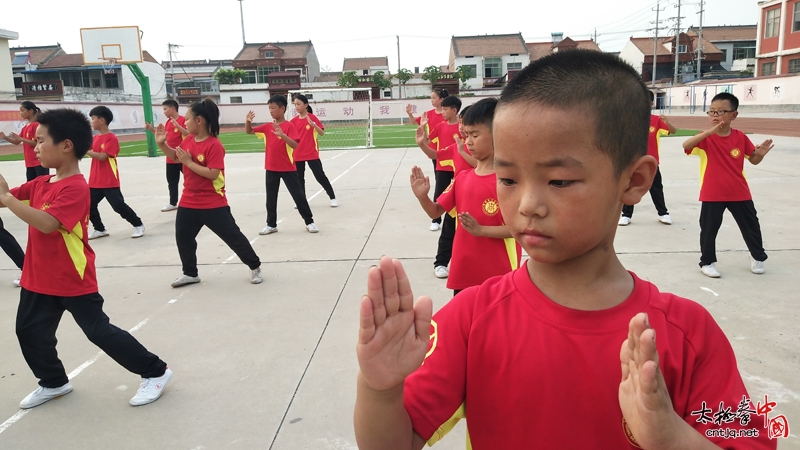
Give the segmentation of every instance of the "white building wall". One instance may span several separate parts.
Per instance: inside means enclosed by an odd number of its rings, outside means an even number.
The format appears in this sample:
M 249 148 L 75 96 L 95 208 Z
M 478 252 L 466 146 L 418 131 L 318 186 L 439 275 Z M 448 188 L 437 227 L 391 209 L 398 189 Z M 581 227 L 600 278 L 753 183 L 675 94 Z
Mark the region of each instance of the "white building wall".
M 507 74 L 508 66 L 509 63 L 521 63 L 521 68 L 526 67 L 530 62 L 530 56 L 527 54 L 519 54 L 515 56 L 507 55 L 502 56 L 502 75 Z
M 472 65 L 476 66 L 475 77 L 466 81 L 469 88 L 482 88 L 483 84 L 483 57 L 476 55 L 470 58 L 463 56 L 455 58 L 453 70 L 457 70 L 459 66 L 465 66 Z
M 629 64 L 640 74 L 642 74 L 642 72 L 644 61 L 644 55 L 632 42 L 628 41 L 625 46 L 622 50 L 619 55 L 620 59 L 621 59 Z
M 733 42 L 724 43 L 720 42 L 718 43 L 712 43 L 719 49 L 725 51 L 725 58 L 721 62 L 722 67 L 726 70 L 730 71 L 733 63 Z
M 0 84 L 0 100 L 8 100 L 12 101 L 16 100 L 13 72 L 12 70 L 10 58 L 5 56 L 9 54 L 9 39 L 17 39 L 18 35 L 16 32 L 12 32 L 5 30 L 0 30 L 0 57 Z

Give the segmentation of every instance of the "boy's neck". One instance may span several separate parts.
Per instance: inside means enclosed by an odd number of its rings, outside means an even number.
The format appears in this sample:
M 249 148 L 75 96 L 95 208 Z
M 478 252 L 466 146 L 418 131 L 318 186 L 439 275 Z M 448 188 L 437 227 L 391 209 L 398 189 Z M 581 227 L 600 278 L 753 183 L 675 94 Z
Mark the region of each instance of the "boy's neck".
M 274 119 L 274 121 L 275 123 L 280 124 L 286 121 L 284 117 L 282 117 L 278 119 Z
M 482 176 L 489 175 L 494 173 L 493 161 L 493 157 L 489 158 L 486 158 L 482 160 L 477 160 L 477 164 L 475 168 L 475 173 Z
M 613 246 L 613 234 L 609 240 L 586 253 L 570 260 L 554 264 L 536 262 L 532 259 L 528 261 L 528 275 L 542 293 L 557 304 L 573 309 L 591 311 L 608 309 L 623 303 L 631 294 L 634 286 L 633 279 L 618 259 Z
M 108 134 L 110 131 L 108 127 L 109 126 L 105 126 L 101 127 L 97 130 L 101 135 Z
M 62 165 L 56 168 L 56 172 L 55 176 L 51 178 L 50 182 L 57 182 L 69 177 L 80 173 L 79 161 L 73 158 L 72 159 L 62 162 Z
M 458 124 L 458 118 L 456 117 L 448 120 L 447 123 L 450 125 L 454 125 Z
M 730 135 L 732 131 L 732 127 L 728 124 L 723 128 L 719 130 L 718 130 L 716 134 L 722 137 L 726 137 Z

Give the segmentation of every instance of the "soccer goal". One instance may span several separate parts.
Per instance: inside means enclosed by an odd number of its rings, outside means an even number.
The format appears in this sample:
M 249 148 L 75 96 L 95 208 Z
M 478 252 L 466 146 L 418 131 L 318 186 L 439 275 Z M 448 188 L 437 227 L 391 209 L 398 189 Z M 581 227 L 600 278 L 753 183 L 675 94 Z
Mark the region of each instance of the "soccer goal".
M 313 112 L 325 126 L 325 134 L 319 138 L 320 148 L 325 149 L 352 148 L 364 148 L 373 147 L 373 111 L 372 92 L 371 88 L 335 88 L 331 89 L 305 89 L 289 91 L 289 102 L 294 94 L 302 94 L 306 96 Z M 297 113 L 294 108 L 290 106 L 287 110 L 287 119 L 291 120 Z

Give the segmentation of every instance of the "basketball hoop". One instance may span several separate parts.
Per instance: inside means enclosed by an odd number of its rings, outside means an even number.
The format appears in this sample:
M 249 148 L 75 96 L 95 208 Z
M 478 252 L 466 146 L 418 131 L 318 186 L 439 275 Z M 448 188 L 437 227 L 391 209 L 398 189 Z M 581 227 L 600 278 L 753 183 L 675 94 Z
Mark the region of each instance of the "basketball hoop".
M 117 59 L 115 58 L 101 58 L 104 74 L 114 74 L 115 72 L 114 68 L 112 68 L 116 65 Z

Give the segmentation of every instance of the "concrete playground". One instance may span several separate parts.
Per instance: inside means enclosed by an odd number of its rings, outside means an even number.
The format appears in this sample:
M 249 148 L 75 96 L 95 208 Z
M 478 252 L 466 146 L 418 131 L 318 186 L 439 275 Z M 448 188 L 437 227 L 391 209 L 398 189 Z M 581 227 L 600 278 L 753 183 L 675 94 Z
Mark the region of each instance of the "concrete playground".
M 128 331 L 168 363 L 175 375 L 160 401 L 137 409 L 127 403 L 138 387 L 139 378 L 123 369 L 86 339 L 69 314 L 65 314 L 58 332 L 59 354 L 72 379 L 75 392 L 28 411 L 20 411 L 17 403 L 36 387 L 36 381 L 22 357 L 13 328 L 19 291 L 10 283 L 19 273 L 8 258 L 0 255 L 0 448 L 5 449 L 351 449 L 356 448 L 352 425 L 357 365 L 355 354 L 360 296 L 365 292 L 367 269 L 383 254 L 403 259 L 416 295 L 430 294 L 437 309 L 451 298 L 444 281 L 434 278 L 432 263 L 437 237 L 407 184 L 413 164 L 430 173 L 432 164 L 416 149 L 323 151 L 324 167 L 336 191 L 340 206 L 334 209 L 309 172 L 306 186 L 320 234 L 309 234 L 284 188 L 279 199 L 279 234 L 258 236 L 265 220 L 263 154 L 239 154 L 226 157 L 227 190 L 234 217 L 263 261 L 264 284 L 250 285 L 247 270 L 224 243 L 206 229 L 198 237 L 201 284 L 173 290 L 169 283 L 181 273 L 174 237 L 174 214 L 158 211 L 167 201 L 163 158 L 126 158 L 119 161 L 125 199 L 147 224 L 144 238 L 130 239 L 132 228 L 103 203 L 100 211 L 111 236 L 91 242 L 97 255 L 98 279 L 111 322 Z M 717 240 L 720 279 L 708 279 L 699 272 L 699 159 L 683 156 L 680 137 L 662 139 L 662 169 L 666 199 L 674 225 L 661 225 L 648 196 L 636 207 L 632 225 L 618 230 L 616 248 L 625 266 L 667 291 L 696 300 L 710 311 L 733 345 L 744 381 L 754 402 L 767 396 L 778 405 L 773 413 L 787 416 L 794 434 L 780 442 L 780 449 L 800 449 L 800 337 L 798 332 L 800 289 L 800 203 L 800 138 L 775 137 L 776 146 L 761 165 L 746 168 L 769 256 L 764 276 L 750 273 L 747 249 L 731 216 L 727 214 Z M 25 246 L 27 227 L 4 208 L 0 214 L 8 230 Z M 14 186 L 24 181 L 23 162 L 2 162 L 0 171 Z M 436 449 L 464 449 L 465 428 L 462 422 Z M 757 144 L 767 137 L 755 134 L 750 137 Z M 88 160 L 81 165 L 88 174 Z

